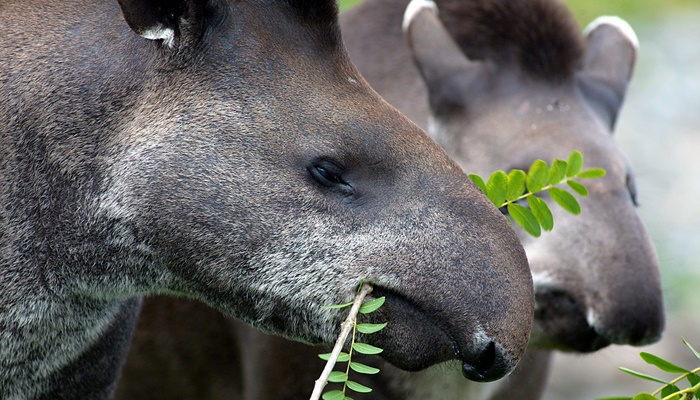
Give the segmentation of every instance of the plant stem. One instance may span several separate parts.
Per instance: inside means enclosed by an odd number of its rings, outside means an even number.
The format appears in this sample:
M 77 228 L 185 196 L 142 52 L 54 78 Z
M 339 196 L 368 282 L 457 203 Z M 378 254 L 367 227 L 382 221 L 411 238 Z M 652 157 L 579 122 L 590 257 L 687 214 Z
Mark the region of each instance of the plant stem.
M 528 189 L 527 193 L 526 193 L 512 200 L 507 200 L 501 205 L 496 208 L 500 208 L 499 209 L 513 203 L 531 196 L 535 195 L 535 193 L 531 192 Z M 539 192 L 543 192 L 549 189 L 566 183 L 569 181 L 574 180 L 575 176 L 571 177 L 566 177 L 559 182 L 554 184 L 548 184 L 542 188 Z
M 318 400 L 321 398 L 322 392 L 335 365 L 349 334 L 350 330 L 354 328 L 354 322 L 360 307 L 366 295 L 372 291 L 372 287 L 366 284 L 363 284 L 359 292 L 355 297 L 353 304 L 348 316 L 342 324 L 342 329 L 329 358 L 320 376 L 315 382 L 314 389 L 310 398 L 310 400 Z
M 685 395 L 691 395 L 700 390 L 700 383 L 692 387 L 682 390 L 681 390 L 661 399 L 663 400 L 670 399 L 675 395 L 684 393 L 685 394 L 681 399 L 687 399 L 685 398 L 691 399 Z M 661 388 L 655 391 L 652 395 L 658 394 L 665 386 L 672 385 L 686 378 L 688 375 L 693 374 L 700 372 L 700 367 L 699 367 L 674 379 Z
M 346 376 L 350 377 L 349 376 L 350 370 L 350 365 L 352 361 L 353 348 L 355 343 L 356 331 L 356 314 L 352 319 L 352 332 L 351 343 L 347 365 L 346 370 Z M 344 395 L 347 389 L 347 379 L 343 384 L 343 389 L 342 391 Z

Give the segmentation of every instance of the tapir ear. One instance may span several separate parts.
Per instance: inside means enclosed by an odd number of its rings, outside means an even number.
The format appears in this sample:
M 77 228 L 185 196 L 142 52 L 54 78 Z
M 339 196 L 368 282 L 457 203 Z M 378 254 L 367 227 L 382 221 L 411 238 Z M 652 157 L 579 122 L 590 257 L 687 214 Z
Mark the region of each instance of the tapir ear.
M 161 41 L 167 48 L 173 48 L 194 43 L 201 35 L 204 28 L 203 17 L 206 0 L 118 0 L 125 19 L 131 29 L 139 35 L 147 39 Z
M 412 0 L 405 11 L 402 28 L 415 62 L 422 76 L 428 91 L 430 105 L 434 114 L 438 115 L 451 113 L 464 107 L 464 95 L 466 86 L 470 85 L 482 69 L 483 63 L 469 60 L 456 43 L 438 18 L 438 10 L 434 2 L 430 0 Z
M 587 45 L 580 68 L 576 76 L 578 86 L 590 105 L 596 110 L 612 130 L 624 98 L 633 70 L 637 55 L 639 45 L 637 37 L 628 23 L 618 17 L 600 17 L 594 21 L 584 30 Z

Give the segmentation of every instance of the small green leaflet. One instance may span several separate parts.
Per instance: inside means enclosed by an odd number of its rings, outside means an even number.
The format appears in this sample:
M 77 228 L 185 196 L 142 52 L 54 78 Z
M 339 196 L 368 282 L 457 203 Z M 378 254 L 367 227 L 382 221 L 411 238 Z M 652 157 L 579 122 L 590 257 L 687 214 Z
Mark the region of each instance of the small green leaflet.
M 371 334 L 377 332 L 387 326 L 387 323 L 378 324 L 362 323 L 357 325 L 356 326 L 356 330 L 360 332 L 366 334 Z
M 530 167 L 526 181 L 526 185 L 528 190 L 532 193 L 536 193 L 541 191 L 547 185 L 548 181 L 549 174 L 549 170 L 545 161 L 541 160 L 536 160 Z
M 482 178 L 478 175 L 474 174 L 468 174 L 469 177 L 483 193 L 486 193 L 486 185 Z
M 342 352 L 341 352 L 338 357 L 337 362 L 346 362 L 350 360 L 350 356 L 348 353 Z M 332 353 L 326 353 L 322 354 L 320 354 L 317 356 L 323 360 L 327 361 L 329 360 Z
M 550 168 L 549 173 L 548 183 L 552 185 L 556 185 L 561 183 L 564 179 L 566 175 L 567 169 L 567 162 L 557 159 L 555 159 L 552 164 Z
M 350 368 L 359 373 L 366 374 L 377 374 L 380 370 L 377 368 L 372 367 L 358 362 L 350 362 Z
M 667 382 L 658 378 L 645 374 L 628 369 L 629 368 L 620 367 L 619 369 L 622 371 L 632 375 L 643 379 L 652 381 L 664 384 L 667 384 Z
M 535 196 L 527 196 L 527 202 L 530 208 L 536 219 L 545 231 L 552 231 L 554 223 L 553 218 L 551 211 L 547 205 L 545 201 Z
M 586 187 L 582 184 L 576 181 L 571 180 L 566 182 L 569 187 L 580 195 L 585 197 L 588 196 L 588 191 Z
M 580 172 L 583 165 L 583 159 L 582 154 L 578 151 L 573 151 L 570 155 L 568 159 L 567 164 L 566 176 L 570 178 L 575 176 Z
M 363 314 L 367 314 L 372 312 L 376 310 L 381 307 L 384 303 L 386 299 L 384 296 L 378 298 L 367 301 L 362 304 L 359 310 L 359 313 Z
M 507 189 L 506 200 L 510 201 L 514 201 L 524 194 L 526 189 L 525 184 L 527 177 L 524 171 L 515 169 L 509 172 L 508 177 Z
M 359 353 L 372 355 L 373 354 L 378 354 L 380 353 L 384 350 L 382 349 L 365 343 L 358 342 L 354 343 L 353 350 L 357 351 Z
M 368 393 L 372 391 L 372 389 L 368 387 L 353 381 L 347 381 L 346 383 L 348 388 L 354 391 L 362 393 Z
M 331 382 L 343 382 L 347 381 L 348 377 L 348 376 L 345 372 L 337 371 L 332 371 L 329 376 L 328 381 Z
M 568 192 L 562 189 L 553 187 L 548 190 L 548 192 L 554 201 L 567 211 L 575 215 L 579 215 L 581 211 L 580 206 L 577 200 Z
M 683 343 L 689 348 L 698 359 L 700 359 L 700 353 L 693 348 L 683 337 L 682 339 Z
M 507 209 L 510 215 L 516 223 L 522 227 L 530 234 L 535 237 L 539 237 L 541 234 L 540 224 L 534 214 L 529 210 L 515 203 L 510 203 L 512 204 L 508 204 Z
M 600 168 L 593 168 L 582 172 L 577 175 L 578 178 L 587 179 L 600 178 L 605 176 L 606 175 L 606 171 L 604 169 Z
M 506 200 L 507 193 L 508 177 L 505 172 L 501 171 L 495 171 L 490 177 L 486 185 L 486 193 L 489 198 L 493 204 L 498 205 L 503 204 Z
M 681 389 L 674 385 L 671 384 L 664 386 L 661 391 L 661 395 L 663 399 L 664 398 L 680 391 L 680 390 Z
M 322 399 L 325 400 L 343 400 L 345 399 L 345 395 L 342 391 L 338 390 L 333 390 L 323 394 Z
M 663 371 L 676 374 L 680 374 L 689 373 L 689 371 L 683 368 L 669 362 L 659 357 L 649 353 L 645 352 L 641 352 L 640 357 L 646 362 L 657 367 Z
M 331 309 L 339 309 L 348 307 L 352 305 L 353 303 L 354 302 L 349 302 L 347 303 L 340 304 L 334 305 L 322 306 L 322 308 Z

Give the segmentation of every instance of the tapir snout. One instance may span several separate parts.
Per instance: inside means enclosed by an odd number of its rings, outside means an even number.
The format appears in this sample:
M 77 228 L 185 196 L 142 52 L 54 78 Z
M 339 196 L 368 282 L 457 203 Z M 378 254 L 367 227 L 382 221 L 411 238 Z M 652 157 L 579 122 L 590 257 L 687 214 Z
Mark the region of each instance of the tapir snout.
M 647 231 L 637 216 L 628 191 L 612 191 L 603 189 L 591 191 L 597 201 L 583 201 L 581 207 L 587 218 L 581 221 L 569 221 L 567 216 L 555 211 L 555 217 L 560 216 L 561 222 L 558 227 L 564 236 L 544 237 L 541 244 L 532 243 L 529 254 L 534 277 L 536 294 L 535 331 L 532 338 L 534 346 L 547 344 L 560 349 L 582 352 L 594 351 L 611 344 L 643 345 L 655 342 L 661 337 L 665 321 L 657 257 Z M 547 246 L 570 246 L 575 249 L 577 257 L 560 256 L 555 259 L 540 250 Z M 556 274 L 554 264 L 567 263 L 566 268 L 559 267 Z M 596 232 L 596 235 L 580 235 L 582 231 Z M 627 244 L 621 248 L 617 241 L 623 241 Z M 612 176 L 606 179 L 625 179 Z M 614 225 L 608 221 L 618 221 Z M 611 173 L 616 174 L 613 166 Z

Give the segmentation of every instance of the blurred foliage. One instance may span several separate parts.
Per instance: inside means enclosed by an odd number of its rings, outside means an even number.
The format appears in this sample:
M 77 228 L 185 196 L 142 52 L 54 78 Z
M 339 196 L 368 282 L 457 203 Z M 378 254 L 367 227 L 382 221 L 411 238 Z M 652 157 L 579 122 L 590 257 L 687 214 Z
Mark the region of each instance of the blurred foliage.
M 690 370 L 681 367 L 663 358 L 647 352 L 641 352 L 640 357 L 647 363 L 656 367 L 664 372 L 676 375 L 673 379 L 663 379 L 647 374 L 635 371 L 624 367 L 619 367 L 622 371 L 642 379 L 651 381 L 662 384 L 655 392 L 639 392 L 633 397 L 615 397 L 599 398 L 598 400 L 688 400 L 697 399 L 700 392 L 700 367 Z M 695 356 L 700 360 L 700 354 L 684 339 L 682 339 L 684 343 Z
M 338 1 L 340 8 L 341 12 L 342 11 L 352 6 L 361 2 L 361 0 L 338 0 Z
M 585 26 L 600 15 L 615 15 L 620 17 L 633 19 L 642 18 L 652 18 L 666 11 L 684 7 L 697 6 L 699 0 L 664 0 L 663 2 L 658 0 L 617 0 L 613 1 L 607 0 L 563 0 L 573 11 L 580 25 Z M 363 0 L 339 0 L 340 7 L 341 11 L 361 2 Z
M 698 5 L 697 0 L 664 0 L 663 2 L 658 0 L 617 0 L 613 1 L 607 0 L 563 0 L 574 13 L 580 25 L 583 27 L 601 15 L 606 15 L 619 16 L 626 19 L 645 19 L 657 17 L 666 12 L 679 9 Z

